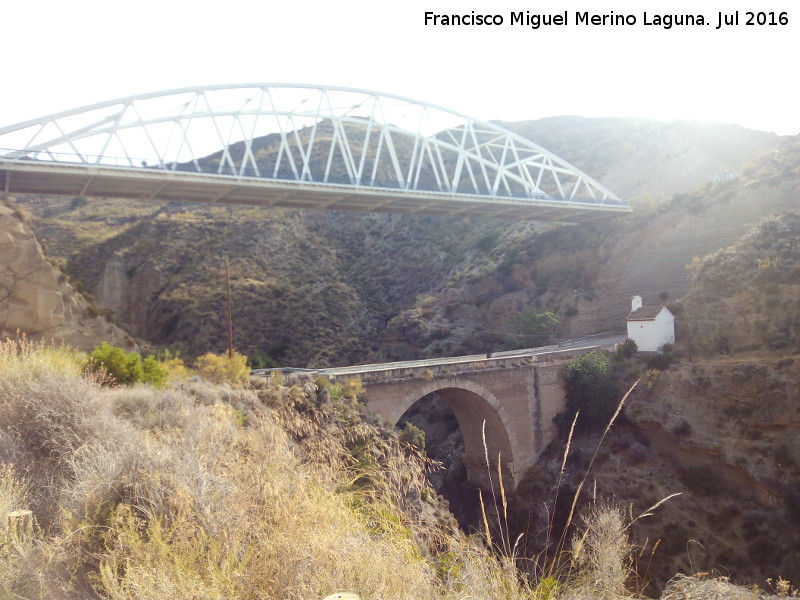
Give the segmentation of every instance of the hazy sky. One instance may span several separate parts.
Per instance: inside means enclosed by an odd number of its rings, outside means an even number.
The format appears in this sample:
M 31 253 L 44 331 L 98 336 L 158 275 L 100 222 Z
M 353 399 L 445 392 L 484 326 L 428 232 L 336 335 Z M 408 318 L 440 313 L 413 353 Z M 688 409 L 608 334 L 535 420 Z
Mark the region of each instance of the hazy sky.
M 2 34 L 4 57 L 0 88 L 0 126 L 122 96 L 203 84 L 291 82 L 348 86 L 402 95 L 447 107 L 481 119 L 521 120 L 563 115 L 638 117 L 728 122 L 784 134 L 800 134 L 800 84 L 796 73 L 800 36 L 800 8 L 790 0 L 730 1 L 570 0 L 534 2 L 530 0 L 407 0 L 400 2 L 349 0 L 229 0 L 213 2 L 174 0 L 103 1 L 98 0 L 4 2 Z M 423 24 L 426 10 L 437 14 L 487 13 L 504 17 L 504 25 L 447 27 Z M 568 23 L 538 29 L 510 23 L 512 11 L 532 14 L 567 15 Z M 575 23 L 576 12 L 635 16 L 636 25 L 588 26 Z M 651 23 L 657 15 L 702 14 L 710 25 L 664 27 L 643 24 L 645 11 Z M 788 25 L 746 26 L 747 13 L 759 7 L 766 21 L 787 19 Z M 719 10 L 729 15 L 739 10 L 739 25 L 716 29 Z

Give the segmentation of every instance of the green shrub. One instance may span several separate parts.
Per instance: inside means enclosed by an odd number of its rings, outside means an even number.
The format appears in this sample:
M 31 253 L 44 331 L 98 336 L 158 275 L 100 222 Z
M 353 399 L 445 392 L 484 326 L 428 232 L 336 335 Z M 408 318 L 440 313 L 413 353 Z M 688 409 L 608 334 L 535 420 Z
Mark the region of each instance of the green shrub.
M 167 371 L 155 357 L 150 356 L 144 359 L 136 352 L 128 352 L 121 348 L 103 342 L 95 348 L 89 356 L 86 367 L 89 372 L 103 373 L 108 379 L 110 384 L 129 385 L 140 383 L 150 384 L 158 387 L 163 386 L 167 377 Z
M 487 253 L 491 251 L 497 244 L 499 240 L 500 236 L 500 231 L 491 231 L 486 233 L 480 237 L 477 243 L 478 247 L 484 252 Z
M 349 378 L 340 384 L 339 383 L 331 384 L 329 388 L 330 395 L 332 400 L 337 401 L 345 400 L 353 404 L 363 397 L 365 390 L 359 377 Z
M 580 411 L 579 424 L 583 427 L 589 429 L 600 426 L 605 426 L 615 411 L 620 398 L 619 391 L 614 377 L 613 364 L 608 355 L 596 349 L 567 363 L 564 374 L 567 403 L 567 412 L 556 417 L 556 423 L 560 426 L 571 423 L 576 412 Z
M 519 334 L 523 336 L 524 344 L 532 346 L 542 346 L 552 343 L 555 334 L 561 322 L 558 316 L 554 313 L 550 311 L 540 311 L 534 308 L 530 308 L 518 314 L 510 320 L 517 329 Z
M 407 422 L 401 431 L 399 437 L 400 441 L 408 444 L 420 451 L 424 453 L 426 444 L 425 439 L 425 432 L 420 428 L 409 422 Z
M 87 204 L 87 199 L 82 196 L 73 197 L 70 203 L 70 210 L 74 210 L 84 206 Z
M 622 360 L 631 358 L 636 355 L 638 349 L 635 341 L 629 338 L 628 338 L 621 343 L 617 345 L 615 352 L 615 356 L 618 360 Z
M 152 356 L 147 356 L 142 362 L 143 377 L 142 381 L 156 387 L 163 387 L 167 379 L 168 371 L 162 364 L 162 363 Z
M 261 369 L 276 368 L 280 366 L 278 361 L 267 353 L 261 350 L 257 350 L 248 356 L 248 365 L 254 369 Z

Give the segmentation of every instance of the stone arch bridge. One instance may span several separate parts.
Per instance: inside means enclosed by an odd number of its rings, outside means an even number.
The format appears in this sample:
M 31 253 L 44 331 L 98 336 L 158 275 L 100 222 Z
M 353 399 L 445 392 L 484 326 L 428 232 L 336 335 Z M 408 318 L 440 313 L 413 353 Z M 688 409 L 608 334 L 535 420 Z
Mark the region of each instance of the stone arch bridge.
M 491 475 L 496 485 L 498 456 L 503 468 L 504 484 L 514 490 L 524 474 L 538 459 L 544 449 L 558 434 L 552 418 L 566 407 L 566 398 L 561 374 L 563 365 L 578 356 L 597 348 L 592 346 L 562 350 L 502 354 L 498 356 L 483 355 L 327 369 L 319 372 L 335 380 L 359 377 L 367 392 L 367 406 L 395 424 L 412 405 L 433 391 L 440 395 L 453 411 L 463 435 L 465 446 L 464 462 L 471 482 L 486 488 L 492 486 L 486 463 L 487 449 L 491 465 Z

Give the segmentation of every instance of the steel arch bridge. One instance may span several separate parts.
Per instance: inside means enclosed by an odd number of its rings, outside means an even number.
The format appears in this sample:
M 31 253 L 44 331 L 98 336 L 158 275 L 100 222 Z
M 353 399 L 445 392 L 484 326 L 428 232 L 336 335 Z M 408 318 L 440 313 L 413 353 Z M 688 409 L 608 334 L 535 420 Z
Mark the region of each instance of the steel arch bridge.
M 404 97 L 351 88 L 292 84 L 245 84 L 188 88 L 138 95 L 100 103 L 0 128 L 0 188 L 3 192 L 221 203 L 386 212 L 480 216 L 570 221 L 631 211 L 628 205 L 589 176 L 538 145 L 495 124 Z

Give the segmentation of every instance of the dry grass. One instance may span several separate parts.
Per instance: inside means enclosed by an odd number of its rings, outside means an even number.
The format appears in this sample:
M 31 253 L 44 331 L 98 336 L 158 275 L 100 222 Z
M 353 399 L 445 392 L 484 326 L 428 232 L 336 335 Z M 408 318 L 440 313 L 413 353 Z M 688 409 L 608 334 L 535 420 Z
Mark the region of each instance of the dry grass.
M 671 580 L 661 596 L 661 600 L 776 600 L 780 598 L 799 598 L 800 590 L 792 589 L 790 583 L 780 578 L 774 584 L 775 589 L 771 592 L 764 591 L 755 586 L 749 588 L 735 585 L 726 577 L 711 577 L 705 573 L 693 576 L 677 575 Z
M 47 348 L 7 341 L 0 355 L 0 428 L 7 463 L 0 484 L 0 506 L 5 510 L 31 507 L 37 520 L 37 539 L 24 549 L 3 546 L 0 596 L 126 600 L 160 598 L 321 598 L 337 591 L 353 590 L 363 599 L 508 598 L 517 581 L 488 552 L 429 522 L 419 509 L 421 496 L 430 492 L 424 479 L 422 462 L 391 435 L 360 418 L 358 406 L 350 401 L 319 403 L 313 383 L 272 381 L 257 391 L 195 382 L 163 391 L 146 387 L 104 388 L 62 359 L 50 360 Z M 439 570 L 436 553 L 449 555 L 458 569 Z M 270 399 L 271 409 L 259 402 L 259 395 Z
M 574 573 L 571 596 L 576 598 L 587 597 L 602 599 L 613 599 L 631 597 L 626 586 L 632 573 L 632 548 L 629 538 L 625 516 L 618 507 L 609 503 L 601 502 L 592 507 L 582 518 L 582 530 L 574 539 L 571 553 Z
M 195 381 L 169 389 L 105 387 L 81 374 L 67 353 L 21 342 L 0 343 L 0 459 L 0 510 L 33 509 L 36 522 L 34 539 L 19 543 L 0 542 L 0 597 L 35 599 L 175 600 L 217 598 L 312 600 L 343 592 L 356 594 L 363 600 L 539 600 L 563 598 L 625 598 L 631 556 L 620 511 L 605 505 L 582 519 L 581 534 L 569 553 L 572 566 L 564 578 L 530 581 L 517 570 L 507 529 L 500 542 L 510 553 L 495 555 L 483 544 L 453 531 L 424 478 L 425 461 L 348 398 L 331 399 L 306 377 L 264 380 L 246 389 Z M 717 597 L 674 595 L 688 588 L 675 582 L 664 599 Z M 505 515 L 505 496 L 497 496 L 498 518 Z

